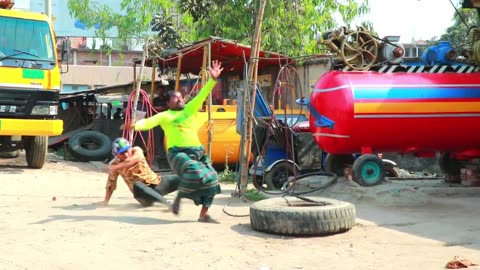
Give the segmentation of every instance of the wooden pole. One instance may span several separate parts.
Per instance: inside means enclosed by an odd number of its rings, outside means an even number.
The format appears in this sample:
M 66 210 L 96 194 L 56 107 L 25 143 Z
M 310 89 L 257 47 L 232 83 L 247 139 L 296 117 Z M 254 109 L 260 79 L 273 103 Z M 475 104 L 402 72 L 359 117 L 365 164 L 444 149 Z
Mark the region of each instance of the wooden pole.
M 208 97 L 208 150 L 208 155 L 211 159 L 212 151 L 213 129 L 212 108 L 212 93 L 210 93 Z M 209 76 L 209 73 L 207 71 L 207 66 L 210 66 L 211 60 L 211 43 L 208 43 L 204 48 L 203 60 L 202 73 L 202 86 L 205 85 L 207 76 Z
M 184 54 L 180 53 L 179 58 L 177 65 L 176 84 L 175 82 L 175 91 L 179 91 L 180 87 L 181 70 L 181 68 L 183 57 L 183 55 Z
M 249 62 L 248 79 L 247 89 L 244 92 L 244 105 L 243 113 L 244 119 L 242 137 L 242 141 L 244 141 L 244 145 L 241 150 L 240 183 L 239 191 L 241 195 L 247 193 L 248 179 L 248 168 L 251 152 L 253 120 L 253 111 L 255 104 L 256 90 L 258 67 L 258 59 L 260 50 L 261 36 L 261 29 L 265 7 L 267 0 L 261 0 L 257 17 L 250 58 Z M 251 92 L 253 96 L 249 96 Z
M 137 106 L 138 102 L 140 89 L 142 84 L 142 80 L 145 63 L 146 57 L 147 57 L 148 45 L 148 38 L 146 38 L 145 41 L 144 49 L 142 55 L 141 65 L 140 70 L 138 77 L 136 77 L 136 73 L 134 71 L 134 75 L 136 86 L 134 99 L 133 108 L 133 113 L 131 117 L 131 123 L 135 123 L 136 121 Z M 133 135 L 134 131 L 132 127 L 129 132 L 129 142 L 133 144 Z M 131 127 L 126 127 L 129 128 Z
M 152 67 L 151 82 L 150 99 L 151 102 L 153 102 L 153 100 L 156 88 L 156 82 L 155 78 L 156 74 L 156 65 L 155 60 L 152 60 Z

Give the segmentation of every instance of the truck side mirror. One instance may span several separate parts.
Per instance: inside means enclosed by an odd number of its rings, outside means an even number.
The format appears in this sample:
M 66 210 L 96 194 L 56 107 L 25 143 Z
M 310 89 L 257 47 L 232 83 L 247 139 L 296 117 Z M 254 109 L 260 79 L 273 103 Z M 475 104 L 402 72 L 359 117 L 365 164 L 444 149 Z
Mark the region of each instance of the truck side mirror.
M 70 54 L 71 46 L 71 41 L 68 39 L 63 39 L 62 42 L 62 47 L 61 45 L 62 51 L 62 61 L 66 61 L 68 62 Z

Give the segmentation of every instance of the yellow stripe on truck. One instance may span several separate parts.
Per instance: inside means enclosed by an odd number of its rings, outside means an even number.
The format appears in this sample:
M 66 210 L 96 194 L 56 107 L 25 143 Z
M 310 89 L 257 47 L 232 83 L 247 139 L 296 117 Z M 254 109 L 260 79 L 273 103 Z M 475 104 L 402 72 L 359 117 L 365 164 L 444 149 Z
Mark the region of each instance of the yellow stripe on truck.
M 61 135 L 63 131 L 63 121 L 59 119 L 44 120 L 40 119 L 36 120 L 30 119 L 0 119 L 0 135 L 10 135 L 33 136 L 52 136 Z

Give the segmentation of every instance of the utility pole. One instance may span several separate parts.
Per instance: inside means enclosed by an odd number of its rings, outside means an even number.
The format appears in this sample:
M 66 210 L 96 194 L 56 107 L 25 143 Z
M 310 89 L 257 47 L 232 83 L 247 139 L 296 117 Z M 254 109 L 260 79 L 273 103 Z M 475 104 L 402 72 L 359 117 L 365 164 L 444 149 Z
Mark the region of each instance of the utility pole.
M 45 0 L 45 13 L 51 20 L 52 18 L 52 0 Z
M 243 146 L 241 150 L 240 183 L 239 190 L 240 194 L 245 194 L 247 190 L 248 180 L 248 168 L 251 152 L 253 123 L 257 81 L 258 69 L 258 62 L 261 40 L 261 27 L 262 25 L 264 12 L 267 0 L 261 0 L 257 17 L 249 62 L 248 76 L 247 81 L 248 79 L 247 89 L 244 90 L 243 103 L 243 123 L 242 138 Z

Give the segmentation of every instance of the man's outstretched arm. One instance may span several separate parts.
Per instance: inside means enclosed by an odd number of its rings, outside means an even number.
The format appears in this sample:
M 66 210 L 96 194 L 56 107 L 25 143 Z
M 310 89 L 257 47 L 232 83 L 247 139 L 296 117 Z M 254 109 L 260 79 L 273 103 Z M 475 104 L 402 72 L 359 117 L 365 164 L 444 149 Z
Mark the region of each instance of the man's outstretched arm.
M 220 75 L 223 70 L 221 66 L 221 62 L 217 61 L 219 60 L 214 60 L 210 69 L 210 78 L 207 82 L 201 89 L 196 97 L 186 105 L 184 111 L 188 114 L 194 114 L 201 106 L 213 89 L 216 84 L 216 80 L 220 77 Z

